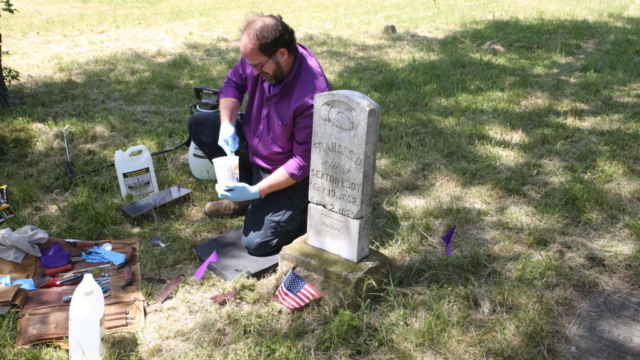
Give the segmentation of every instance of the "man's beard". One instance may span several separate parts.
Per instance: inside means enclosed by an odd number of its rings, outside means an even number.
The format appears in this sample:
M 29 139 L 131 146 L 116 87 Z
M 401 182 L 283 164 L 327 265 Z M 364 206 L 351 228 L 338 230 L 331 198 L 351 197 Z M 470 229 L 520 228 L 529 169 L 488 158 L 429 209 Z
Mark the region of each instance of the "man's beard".
M 261 71 L 260 74 L 269 84 L 279 84 L 283 82 L 284 82 L 285 78 L 284 69 L 283 69 L 281 64 L 276 60 L 278 59 L 274 59 L 272 60 L 275 66 L 275 68 L 271 74 L 266 72 Z

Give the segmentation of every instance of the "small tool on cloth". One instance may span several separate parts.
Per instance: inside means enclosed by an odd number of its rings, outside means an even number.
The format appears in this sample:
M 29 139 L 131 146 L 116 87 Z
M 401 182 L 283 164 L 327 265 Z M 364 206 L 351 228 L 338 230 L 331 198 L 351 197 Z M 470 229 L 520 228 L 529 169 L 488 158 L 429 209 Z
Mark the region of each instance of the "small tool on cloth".
M 63 303 L 70 303 L 72 299 L 72 295 L 68 295 L 63 297 L 62 298 Z M 109 288 L 105 288 L 107 289 L 103 289 L 103 293 L 104 293 L 103 297 L 108 297 L 112 294 L 108 292 Z
M 83 248 L 100 247 L 107 251 L 111 251 L 113 248 L 111 243 L 106 243 L 102 245 L 100 245 L 98 241 L 89 241 L 70 239 L 64 239 L 64 241 L 68 243 L 71 247 L 76 248 L 80 247 Z
M 129 286 L 132 285 L 133 281 L 133 273 L 131 267 L 127 265 L 124 270 L 125 280 L 125 282 L 119 287 L 120 289 L 138 309 L 141 313 L 142 311 L 138 306 L 136 302 L 136 298 L 131 298 L 131 297 L 126 291 L 124 288 Z
M 35 286 L 39 289 L 64 286 L 78 284 L 82 280 L 82 276 L 70 277 L 64 280 L 60 280 L 47 276 L 42 278 L 35 282 Z
M 117 320 L 109 321 L 105 321 L 105 328 L 108 330 L 116 328 L 128 326 L 136 324 L 133 322 L 128 322 L 124 319 L 115 319 Z
M 121 315 L 123 316 L 118 316 L 106 317 L 105 315 L 105 322 L 107 322 L 119 320 L 135 320 L 135 317 L 131 316 L 127 316 Z
M 97 273 L 101 271 L 110 267 L 110 264 L 103 264 L 105 265 L 101 265 L 88 268 L 73 270 L 68 273 L 72 274 L 76 274 L 81 273 L 81 274 L 90 273 Z
M 63 273 L 68 272 L 72 270 L 72 264 L 67 264 L 67 265 L 59 267 L 48 269 L 42 272 L 41 275 L 42 277 L 49 276 L 54 276 Z
M 100 246 L 98 242 L 94 241 L 88 241 L 69 239 L 65 239 L 65 243 L 66 241 L 70 246 L 74 248 L 83 247 L 87 247 Z
M 80 270 L 70 271 L 66 273 L 62 273 L 65 278 L 69 276 L 78 275 L 78 274 L 82 275 L 87 274 L 95 274 L 99 273 L 102 269 L 102 267 L 91 267 L 93 268 L 82 269 Z

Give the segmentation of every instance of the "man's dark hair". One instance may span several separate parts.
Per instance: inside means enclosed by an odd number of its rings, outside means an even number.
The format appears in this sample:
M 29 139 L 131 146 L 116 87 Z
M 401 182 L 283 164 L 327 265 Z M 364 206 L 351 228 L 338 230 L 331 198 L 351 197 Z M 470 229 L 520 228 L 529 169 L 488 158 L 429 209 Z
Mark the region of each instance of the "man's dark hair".
M 252 18 L 248 20 L 242 29 L 242 33 L 253 34 L 256 38 L 258 49 L 261 53 L 267 56 L 274 54 L 277 50 L 284 48 L 288 50 L 290 54 L 296 56 L 298 53 L 296 45 L 295 31 L 286 23 L 285 23 L 280 15 L 268 15 L 264 16 L 260 15 Z

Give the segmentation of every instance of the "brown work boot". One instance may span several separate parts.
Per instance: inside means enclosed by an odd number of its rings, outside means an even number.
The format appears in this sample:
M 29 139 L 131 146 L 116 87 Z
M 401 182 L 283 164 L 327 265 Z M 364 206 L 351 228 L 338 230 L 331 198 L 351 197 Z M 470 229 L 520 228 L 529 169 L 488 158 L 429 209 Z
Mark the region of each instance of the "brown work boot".
M 248 208 L 250 204 L 250 201 L 235 202 L 228 200 L 217 200 L 219 201 L 210 202 L 205 206 L 204 213 L 206 216 L 216 218 L 225 218 L 227 217 L 232 218 L 245 215 Z

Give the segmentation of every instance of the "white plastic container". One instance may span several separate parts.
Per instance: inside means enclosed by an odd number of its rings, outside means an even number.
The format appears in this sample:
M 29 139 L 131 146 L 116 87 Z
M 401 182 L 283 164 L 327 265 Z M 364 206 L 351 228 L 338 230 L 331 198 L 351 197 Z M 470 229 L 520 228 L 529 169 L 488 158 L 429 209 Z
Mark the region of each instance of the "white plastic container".
M 188 154 L 188 160 L 190 169 L 194 177 L 198 179 L 205 180 L 216 180 L 215 170 L 213 164 L 206 157 L 200 149 L 199 149 L 192 140 Z
M 216 180 L 216 176 L 212 162 L 208 160 L 202 151 L 191 140 L 191 143 L 188 154 L 188 160 L 190 169 L 194 177 L 201 180 Z M 218 112 L 218 109 L 212 110 L 202 110 L 199 105 L 196 108 L 196 112 Z
M 103 339 L 105 334 L 104 319 L 104 299 L 101 288 L 96 282 L 92 274 L 85 274 L 82 281 L 74 291 L 70 305 L 69 312 L 69 352 L 70 360 L 100 360 L 104 352 L 104 346 Z
M 120 150 L 115 151 L 115 166 L 122 196 L 126 197 L 127 194 L 131 194 L 136 198 L 159 192 L 154 169 L 152 157 L 146 146 L 142 145 L 138 145 L 130 148 L 123 152 Z M 139 154 L 131 155 L 138 152 Z

